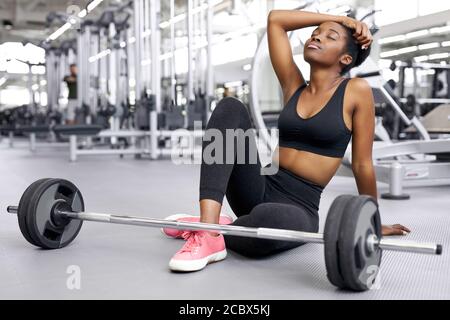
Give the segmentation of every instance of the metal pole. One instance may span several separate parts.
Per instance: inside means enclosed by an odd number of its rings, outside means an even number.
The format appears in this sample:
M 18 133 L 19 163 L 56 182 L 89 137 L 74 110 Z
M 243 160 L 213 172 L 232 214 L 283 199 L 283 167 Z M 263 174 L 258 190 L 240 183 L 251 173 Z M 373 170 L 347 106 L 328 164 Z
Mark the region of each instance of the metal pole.
M 206 27 L 207 33 L 207 68 L 206 91 L 206 96 L 207 100 L 206 107 L 207 108 L 206 113 L 205 126 L 209 119 L 211 114 L 210 106 L 214 98 L 214 78 L 212 62 L 212 38 L 213 32 L 212 28 L 213 12 L 212 0 L 208 0 L 207 15 L 207 29 Z
M 53 87 L 53 74 L 52 57 L 52 53 L 51 49 L 47 49 L 46 52 L 46 73 L 47 87 L 46 85 L 47 93 L 47 108 L 50 108 L 50 106 L 52 102 L 51 100 Z
M 407 126 L 411 125 L 409 120 L 403 112 L 397 112 L 394 116 L 393 138 L 398 140 L 400 132 L 400 128 L 399 117 L 400 119 L 401 117 Z M 405 68 L 400 66 L 399 71 L 399 83 L 400 85 L 398 89 L 398 95 L 401 99 L 402 98 L 404 97 L 405 87 Z M 394 103 L 390 102 L 393 107 L 398 111 L 397 104 L 392 104 Z
M 151 27 L 150 25 L 151 7 L 150 9 L 151 4 L 149 0 L 143 0 L 143 8 L 141 17 L 142 21 L 143 38 L 142 39 L 142 60 L 144 61 L 152 58 L 151 53 L 152 41 L 152 37 L 145 36 Z M 143 72 L 143 87 L 147 89 L 151 88 L 151 83 L 152 79 L 151 74 L 151 66 L 146 66 L 142 68 Z
M 56 209 L 55 213 L 65 217 L 78 220 L 98 222 L 149 227 L 170 228 L 184 230 L 197 230 L 214 231 L 223 234 L 237 236 L 267 239 L 300 242 L 316 243 L 323 244 L 324 240 L 323 234 L 280 229 L 262 228 L 253 228 L 229 225 L 183 222 L 172 220 L 168 220 L 128 216 L 104 214 L 105 213 L 71 212 L 63 211 Z M 440 255 L 443 247 L 439 244 L 396 240 L 376 239 L 369 235 L 367 241 L 374 241 L 373 245 L 377 246 L 384 250 L 402 251 L 418 253 Z M 7 212 L 17 214 L 18 206 L 8 206 Z
M 396 115 L 397 119 L 399 118 L 408 126 L 413 125 L 418 131 L 424 140 L 429 140 L 431 139 L 428 133 L 421 122 L 415 117 L 414 118 L 410 120 L 399 106 L 397 103 L 387 91 L 384 87 L 380 87 L 379 89 L 380 91 L 389 102 L 394 110 L 396 111 Z M 396 130 L 398 131 L 398 126 L 398 121 L 396 120 Z M 397 133 L 397 134 L 393 133 L 396 138 L 398 137 L 398 132 Z
M 170 0 L 170 44 L 171 58 L 170 62 L 171 78 L 170 85 L 171 97 L 171 101 L 174 105 L 175 103 L 175 78 L 176 74 L 175 65 L 175 33 L 174 22 L 173 20 L 175 15 L 174 11 L 175 9 L 175 5 L 174 0 Z
M 194 102 L 193 89 L 193 48 L 192 44 L 194 39 L 193 34 L 193 30 L 192 1 L 194 0 L 187 0 L 187 22 L 188 36 L 187 34 L 188 42 L 188 53 L 187 57 L 188 59 L 187 82 L 187 99 L 186 112 L 188 109 L 188 107 L 193 100 Z M 189 127 L 188 126 L 188 115 L 185 116 L 185 128 Z
M 70 153 L 69 158 L 70 162 L 75 162 L 77 159 L 77 136 L 75 135 L 70 135 L 69 138 L 69 143 Z
M 30 101 L 27 109 L 29 110 L 27 111 L 31 111 L 31 106 L 33 106 L 35 102 L 32 86 L 32 76 L 31 65 L 28 65 L 29 69 L 27 81 L 27 87 L 29 94 Z
M 83 88 L 82 77 L 85 71 L 84 69 L 83 62 L 83 55 L 85 54 L 83 46 L 83 28 L 81 28 L 77 35 L 77 67 L 78 71 L 77 80 L 77 107 L 81 109 L 83 102 Z M 51 83 L 47 83 L 48 87 Z
M 42 77 L 41 75 L 37 75 L 37 83 L 39 86 L 37 92 L 38 100 L 37 98 L 36 104 L 34 109 L 34 113 L 36 114 L 39 108 L 39 106 L 43 106 L 42 105 L 41 95 L 42 87 L 41 83 Z
M 440 255 L 442 252 L 442 246 L 438 244 L 428 243 L 418 243 L 411 241 L 398 240 L 388 239 L 380 239 L 378 246 L 384 250 L 399 251 L 405 251 L 417 253 L 430 254 L 435 254 Z
M 89 63 L 89 58 L 91 51 L 91 26 L 86 26 L 86 27 L 83 39 L 84 39 L 84 47 L 81 49 L 85 51 L 85 53 L 83 56 L 83 68 L 84 72 L 82 76 L 82 85 L 84 86 L 83 91 L 83 104 L 89 106 L 89 113 L 86 118 L 86 123 L 90 125 L 92 121 L 91 116 L 96 110 L 96 106 L 97 100 L 95 96 L 91 105 L 90 96 L 91 96 L 90 91 L 90 75 L 91 75 Z M 90 139 L 88 136 L 88 142 Z
M 142 90 L 141 64 L 141 50 L 142 50 L 141 46 L 142 40 L 141 20 L 142 0 L 134 0 L 133 4 L 134 14 L 134 38 L 136 39 L 134 45 L 135 73 L 135 87 L 136 104 L 137 106 L 141 98 Z
M 115 105 L 117 110 L 121 110 L 123 98 L 124 89 L 121 85 L 122 80 L 123 76 L 121 68 L 121 55 L 122 51 L 120 46 L 122 30 L 116 30 L 117 34 L 113 41 L 114 45 L 115 78 Z M 116 120 L 116 122 L 114 130 L 120 130 L 120 121 L 118 115 L 123 115 L 119 111 L 114 117 Z
M 31 132 L 29 137 L 30 141 L 30 150 L 31 152 L 35 152 L 36 150 L 36 134 L 33 132 Z
M 127 104 L 131 102 L 131 98 L 130 93 L 131 89 L 130 80 L 132 75 L 135 71 L 134 68 L 135 64 L 133 60 L 134 55 L 132 46 L 128 43 L 132 33 L 131 28 L 129 28 L 124 31 L 124 40 L 122 40 L 126 43 L 125 50 L 125 63 L 126 63 L 124 67 L 126 76 L 125 79 L 125 85 L 124 89 L 125 93 L 124 99 L 125 99 Z M 128 129 L 136 129 L 136 124 L 129 120 L 128 123 Z M 134 101 L 134 105 L 136 108 L 136 96 Z
M 152 47 L 153 47 L 152 52 L 152 58 L 155 61 L 154 66 L 155 70 L 154 74 L 153 83 L 155 83 L 155 91 L 156 100 L 155 107 L 157 112 L 161 112 L 161 63 L 160 59 L 161 45 L 161 35 L 159 25 L 159 19 L 161 11 L 161 4 L 160 0 L 158 1 L 151 1 L 151 3 L 154 8 L 155 9 L 150 12 L 154 12 L 152 16 L 152 26 L 155 30 Z
M 403 181 L 405 173 L 405 169 L 399 162 L 395 162 L 391 164 L 390 177 L 390 184 L 389 182 L 390 189 L 390 193 L 393 195 L 397 196 L 402 195 L 403 187 Z
M 116 97 L 118 89 L 116 86 L 116 80 L 118 77 L 115 60 L 117 60 L 116 55 L 117 57 L 117 52 L 114 47 L 114 38 L 117 32 L 114 23 L 110 23 L 108 30 L 108 39 L 113 39 L 107 42 L 108 46 L 112 48 L 112 52 L 106 58 L 108 63 L 107 70 L 107 95 L 110 103 L 116 103 Z
M 193 84 L 192 89 L 194 93 L 194 97 L 197 94 L 199 86 L 199 79 L 201 75 L 199 72 L 200 66 L 198 56 L 198 51 L 196 48 L 198 37 L 197 33 L 198 27 L 198 17 L 201 15 L 197 12 L 195 15 L 192 11 L 192 22 L 191 45 L 193 49 L 192 54 L 193 61 L 192 64 L 193 65 L 192 74 Z M 199 0 L 192 0 L 192 5 L 191 9 L 199 6 Z
M 158 21 L 159 1 L 150 1 L 150 15 L 151 37 L 151 77 L 152 93 L 155 99 L 155 108 L 150 111 L 150 126 L 151 134 L 150 155 L 151 159 L 157 159 L 158 155 L 158 149 L 157 142 L 158 144 L 157 127 L 157 112 L 161 112 L 161 104 L 160 69 L 161 65 L 160 58 L 160 35 Z
M 8 134 L 9 140 L 8 138 L 9 142 L 9 147 L 12 148 L 14 147 L 14 131 L 12 130 L 10 131 L 9 132 L 9 136 Z
M 53 110 L 59 110 L 59 99 L 61 92 L 61 66 L 62 60 L 61 62 L 62 55 L 60 51 L 57 51 L 55 55 L 54 65 L 55 67 L 55 81 L 54 86 L 55 84 L 55 90 L 53 99 L 54 99 L 52 106 L 53 106 Z

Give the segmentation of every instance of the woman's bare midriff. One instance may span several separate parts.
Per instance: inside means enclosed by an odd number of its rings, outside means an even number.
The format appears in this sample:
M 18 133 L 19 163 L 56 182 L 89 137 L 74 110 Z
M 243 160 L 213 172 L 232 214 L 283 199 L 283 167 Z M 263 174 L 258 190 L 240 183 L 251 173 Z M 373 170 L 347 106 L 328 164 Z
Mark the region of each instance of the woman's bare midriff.
M 331 180 L 337 171 L 341 163 L 342 159 L 323 156 L 304 151 L 300 151 L 292 148 L 277 147 L 273 157 L 273 163 L 274 163 L 298 176 L 323 187 L 325 187 Z

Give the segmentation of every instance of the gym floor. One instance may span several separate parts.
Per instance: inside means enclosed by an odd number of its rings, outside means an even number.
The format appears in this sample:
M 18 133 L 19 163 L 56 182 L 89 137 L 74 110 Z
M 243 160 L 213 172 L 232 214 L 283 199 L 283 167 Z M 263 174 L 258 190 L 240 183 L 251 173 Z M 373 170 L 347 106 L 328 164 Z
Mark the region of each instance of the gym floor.
M 401 202 L 380 201 L 383 224 L 402 223 L 414 231 L 404 239 L 411 240 L 441 242 L 445 248 L 442 256 L 434 256 L 392 252 L 384 252 L 379 288 L 363 293 L 354 293 L 337 290 L 327 281 L 322 245 L 311 244 L 268 258 L 253 260 L 229 251 L 226 261 L 210 265 L 202 271 L 188 274 L 171 273 L 168 268 L 168 260 L 182 245 L 182 240 L 168 239 L 157 229 L 86 222 L 74 243 L 61 250 L 47 251 L 35 248 L 26 242 L 19 230 L 16 217 L 6 213 L 6 206 L 18 204 L 21 194 L 32 181 L 45 177 L 57 177 L 71 180 L 79 187 L 84 197 L 87 211 L 132 215 L 162 218 L 175 213 L 198 214 L 198 187 L 199 165 L 175 166 L 169 160 L 155 161 L 113 157 L 83 157 L 76 163 L 67 163 L 68 150 L 42 149 L 32 156 L 24 143 L 14 149 L 9 149 L 5 140 L 0 146 L 0 220 L 0 299 L 231 299 L 450 299 L 450 280 L 448 276 L 450 237 L 448 225 L 450 203 L 449 186 L 406 189 L 412 200 Z M 352 179 L 336 177 L 323 193 L 320 209 L 321 231 L 330 205 L 336 196 L 347 193 L 356 194 L 356 185 Z M 81 290 L 70 290 L 67 286 L 69 266 L 78 266 L 81 273 Z M 225 200 L 223 212 L 233 214 Z M 385 192 L 388 186 L 379 184 L 379 193 Z

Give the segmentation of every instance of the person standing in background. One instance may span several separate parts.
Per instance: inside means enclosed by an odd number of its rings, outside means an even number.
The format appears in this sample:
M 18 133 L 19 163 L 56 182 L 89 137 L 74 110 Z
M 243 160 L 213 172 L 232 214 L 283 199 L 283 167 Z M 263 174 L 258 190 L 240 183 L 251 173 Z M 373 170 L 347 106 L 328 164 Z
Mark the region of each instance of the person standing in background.
M 76 110 L 78 101 L 77 98 L 77 68 L 76 64 L 70 64 L 70 75 L 64 77 L 63 81 L 67 83 L 68 91 L 69 91 L 68 98 L 67 110 L 66 119 L 66 125 L 72 125 L 76 123 L 75 120 Z

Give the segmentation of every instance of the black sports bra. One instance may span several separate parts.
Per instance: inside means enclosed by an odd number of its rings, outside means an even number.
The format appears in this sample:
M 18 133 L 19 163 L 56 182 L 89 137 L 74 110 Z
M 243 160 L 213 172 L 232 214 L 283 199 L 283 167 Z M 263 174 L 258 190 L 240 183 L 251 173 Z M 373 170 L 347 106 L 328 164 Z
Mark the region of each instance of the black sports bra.
M 352 132 L 347 128 L 343 118 L 343 104 L 346 87 L 350 79 L 347 78 L 341 82 L 333 95 L 327 104 L 316 114 L 309 118 L 304 119 L 298 114 L 297 109 L 298 101 L 302 91 L 306 88 L 307 84 L 301 85 L 290 99 L 278 118 L 279 139 L 279 146 L 299 150 L 305 151 L 329 157 L 342 158 L 351 139 Z

